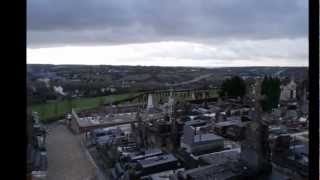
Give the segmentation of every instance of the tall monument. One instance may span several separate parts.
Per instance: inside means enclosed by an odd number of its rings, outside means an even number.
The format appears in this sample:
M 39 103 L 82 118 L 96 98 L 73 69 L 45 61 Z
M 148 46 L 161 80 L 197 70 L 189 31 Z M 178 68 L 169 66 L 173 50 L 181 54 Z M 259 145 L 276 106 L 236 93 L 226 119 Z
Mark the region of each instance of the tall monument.
M 260 174 L 260 173 L 267 172 L 271 171 L 270 154 L 270 150 L 268 140 L 268 125 L 262 119 L 263 113 L 260 101 L 264 98 L 261 94 L 261 82 L 262 81 L 258 80 L 255 87 L 256 91 L 255 96 L 255 115 L 253 121 L 246 127 L 245 138 L 241 143 L 241 153 L 240 157 L 246 164 L 252 172 Z
M 148 94 L 147 106 L 147 110 L 150 110 L 154 108 L 153 102 L 153 98 L 152 94 Z
M 171 89 L 170 92 L 169 100 L 168 102 L 169 106 L 169 110 L 168 112 L 171 125 L 171 141 L 174 149 L 179 144 L 178 129 L 175 112 L 175 94 L 173 89 Z
M 136 128 L 134 124 L 132 124 L 132 126 L 134 129 L 137 143 L 140 148 L 147 148 L 146 135 L 147 137 L 146 132 L 146 130 L 144 122 L 143 123 L 142 118 L 140 114 L 140 109 L 138 109 L 136 116 L 137 126 Z

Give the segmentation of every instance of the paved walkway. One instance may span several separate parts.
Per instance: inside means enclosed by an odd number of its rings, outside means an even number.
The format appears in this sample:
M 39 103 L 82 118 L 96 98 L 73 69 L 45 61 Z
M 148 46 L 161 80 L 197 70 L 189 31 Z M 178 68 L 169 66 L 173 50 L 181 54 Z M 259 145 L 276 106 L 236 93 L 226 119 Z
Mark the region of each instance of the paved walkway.
M 47 179 L 50 180 L 93 180 L 95 176 L 96 170 L 93 164 L 89 160 L 85 150 L 81 145 L 80 137 L 72 134 L 65 126 L 61 124 L 56 123 L 48 126 L 49 132 L 47 137 L 48 159 L 48 174 Z

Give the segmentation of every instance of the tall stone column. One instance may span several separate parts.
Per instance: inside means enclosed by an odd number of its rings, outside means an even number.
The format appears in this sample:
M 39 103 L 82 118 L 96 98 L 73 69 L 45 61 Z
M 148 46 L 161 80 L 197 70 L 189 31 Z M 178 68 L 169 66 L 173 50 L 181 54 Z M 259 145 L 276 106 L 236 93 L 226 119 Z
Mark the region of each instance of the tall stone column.
M 196 100 L 196 96 L 194 90 L 191 94 L 191 98 L 192 100 Z
M 259 80 L 256 85 L 255 104 L 255 114 L 254 119 L 246 128 L 245 135 L 245 139 L 241 143 L 241 153 L 240 157 L 247 165 L 252 171 L 258 174 L 264 172 L 268 172 L 271 170 L 270 157 L 270 152 L 268 140 L 268 125 L 263 121 L 262 116 L 262 108 L 260 102 L 264 97 L 261 94 L 261 83 Z
M 206 99 L 206 92 L 204 90 L 202 93 L 202 98 L 205 99 Z
M 153 99 L 153 95 L 152 94 L 148 94 L 147 106 L 147 110 L 149 110 L 153 108 L 154 108 Z

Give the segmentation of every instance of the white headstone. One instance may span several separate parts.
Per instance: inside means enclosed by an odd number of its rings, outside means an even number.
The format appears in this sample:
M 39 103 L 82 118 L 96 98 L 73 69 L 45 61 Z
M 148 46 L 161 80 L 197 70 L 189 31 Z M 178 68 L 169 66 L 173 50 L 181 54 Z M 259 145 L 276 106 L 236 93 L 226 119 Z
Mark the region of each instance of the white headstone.
M 192 100 L 195 100 L 196 99 L 195 94 L 195 92 L 192 92 L 191 96 Z
M 153 101 L 153 99 L 152 94 L 148 94 L 147 108 L 147 110 L 154 108 Z

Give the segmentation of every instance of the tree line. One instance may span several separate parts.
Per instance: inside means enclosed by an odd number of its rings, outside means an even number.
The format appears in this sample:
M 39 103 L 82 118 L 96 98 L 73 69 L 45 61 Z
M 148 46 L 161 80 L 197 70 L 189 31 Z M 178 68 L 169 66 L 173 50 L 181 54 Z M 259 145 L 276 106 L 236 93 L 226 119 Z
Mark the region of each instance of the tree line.
M 262 107 L 264 111 L 269 112 L 274 108 L 277 108 L 279 103 L 280 95 L 281 91 L 280 87 L 281 83 L 279 78 L 266 76 L 263 79 L 261 86 L 261 94 L 265 96 L 265 97 L 261 102 Z M 247 89 L 248 88 L 245 81 L 240 77 L 238 76 L 234 76 L 232 77 L 227 79 L 223 81 L 219 94 L 220 97 L 231 97 L 235 98 L 238 97 L 242 98 L 246 95 Z

